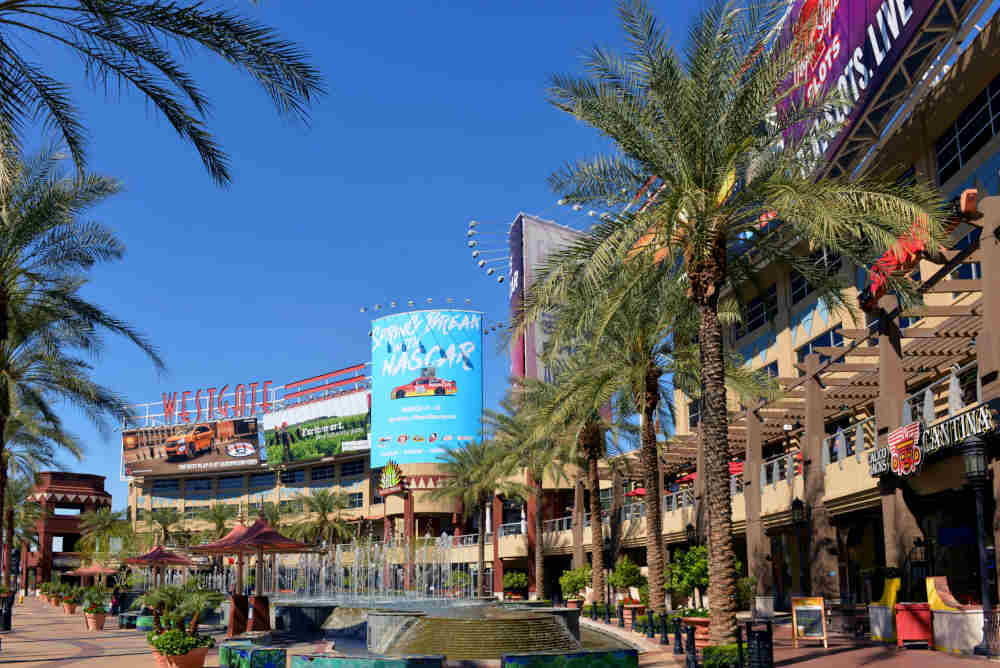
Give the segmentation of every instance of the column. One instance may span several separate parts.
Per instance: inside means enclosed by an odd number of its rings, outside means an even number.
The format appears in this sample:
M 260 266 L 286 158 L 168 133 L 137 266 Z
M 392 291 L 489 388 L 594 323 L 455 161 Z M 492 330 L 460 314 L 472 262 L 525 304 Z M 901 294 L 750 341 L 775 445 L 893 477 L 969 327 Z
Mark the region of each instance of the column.
M 503 566 L 500 554 L 500 533 L 503 515 L 503 504 L 500 496 L 494 494 L 492 506 L 493 512 L 492 511 L 493 521 L 492 525 L 493 535 L 493 591 L 495 596 L 502 597 L 503 589 Z
M 979 204 L 979 210 L 983 213 L 979 255 L 983 278 L 982 283 L 982 326 L 976 339 L 978 371 L 982 389 L 982 400 L 986 401 L 1000 397 L 1000 344 L 995 333 L 1000 332 L 1000 289 L 995 285 L 996 281 L 990 278 L 1000 275 L 1000 241 L 1000 197 L 987 197 Z M 994 500 L 1000 499 L 1000 460 L 992 460 Z M 998 503 L 994 515 L 994 545 L 1000 545 L 1000 503 Z M 985 333 L 994 333 L 991 337 Z
M 404 508 L 404 542 L 406 553 L 406 565 L 404 577 L 404 589 L 410 590 L 415 572 L 415 521 L 413 491 L 408 491 L 403 494 Z
M 761 474 L 762 452 L 762 427 L 760 417 L 752 410 L 747 410 L 746 416 L 747 432 L 747 441 L 743 474 L 744 480 L 744 498 L 746 509 L 748 574 L 756 579 L 756 595 L 774 595 L 774 586 L 772 564 L 770 558 L 770 542 L 764 531 L 761 515 L 761 501 L 762 487 Z
M 522 508 L 522 533 L 526 536 L 528 559 L 528 587 L 529 599 L 540 597 L 543 587 L 537 582 L 536 559 L 536 550 L 542 549 L 541 545 L 542 537 L 536 534 L 536 518 L 538 513 L 543 512 L 543 508 L 538 508 L 535 497 L 536 485 L 529 472 L 526 472 L 526 484 L 532 493 L 528 495 L 527 503 Z
M 901 426 L 902 408 L 906 394 L 905 374 L 903 368 L 900 334 L 897 321 L 888 319 L 887 313 L 896 307 L 896 297 L 886 296 L 880 301 L 878 314 L 880 327 L 879 343 L 879 396 L 876 402 L 877 441 L 879 446 L 886 446 L 888 433 Z M 891 476 L 883 476 L 879 484 L 881 501 L 886 563 L 886 567 L 900 567 L 915 539 L 924 537 L 913 514 L 906 503 L 898 480 Z
M 806 357 L 807 375 L 809 379 L 806 384 L 805 437 L 803 446 L 804 474 L 804 500 L 808 514 L 809 534 L 807 557 L 811 592 L 812 596 L 821 596 L 828 600 L 839 600 L 840 596 L 836 530 L 831 523 L 825 504 L 825 468 L 823 464 L 822 450 L 826 445 L 823 389 L 815 375 L 820 365 L 820 355 L 811 354 Z
M 575 483 L 572 522 L 573 554 L 572 565 L 574 569 L 582 568 L 586 566 L 586 554 L 583 546 L 584 540 L 584 525 L 585 506 L 584 483 L 582 478 L 578 478 Z

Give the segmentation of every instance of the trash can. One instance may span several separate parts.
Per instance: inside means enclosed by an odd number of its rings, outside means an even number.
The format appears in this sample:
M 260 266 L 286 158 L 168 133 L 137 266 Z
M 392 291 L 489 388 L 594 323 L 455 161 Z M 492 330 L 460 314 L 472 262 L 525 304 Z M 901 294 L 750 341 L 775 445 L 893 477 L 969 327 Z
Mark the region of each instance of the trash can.
M 11 594 L 0 599 L 0 631 L 10 631 L 12 627 L 12 613 L 15 595 L 13 592 Z
M 902 648 L 905 642 L 916 642 L 925 643 L 930 647 L 933 642 L 932 615 L 929 603 L 897 603 L 895 607 L 896 621 L 897 646 Z

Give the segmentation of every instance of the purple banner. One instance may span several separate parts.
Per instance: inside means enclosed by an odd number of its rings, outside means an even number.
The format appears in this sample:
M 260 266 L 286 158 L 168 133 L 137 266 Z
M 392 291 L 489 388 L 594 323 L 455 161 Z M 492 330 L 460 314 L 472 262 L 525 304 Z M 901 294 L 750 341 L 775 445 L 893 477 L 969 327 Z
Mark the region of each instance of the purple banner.
M 801 34 L 799 48 L 803 52 L 794 74 L 794 101 L 811 100 L 837 86 L 848 103 L 831 114 L 831 120 L 841 126 L 834 137 L 813 140 L 815 155 L 831 158 L 857 122 L 918 30 L 937 0 L 797 0 L 791 10 L 785 25 L 782 45 L 790 45 L 794 31 Z

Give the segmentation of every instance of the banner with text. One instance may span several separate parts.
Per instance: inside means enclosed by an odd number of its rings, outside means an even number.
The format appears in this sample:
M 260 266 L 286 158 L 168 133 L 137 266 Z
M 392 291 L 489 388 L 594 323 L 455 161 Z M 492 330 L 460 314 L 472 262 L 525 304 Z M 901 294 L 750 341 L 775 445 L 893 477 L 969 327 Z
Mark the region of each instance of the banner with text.
M 124 475 L 137 476 L 228 470 L 256 467 L 262 464 L 256 417 L 202 422 L 196 422 L 126 430 L 122 433 Z
M 367 439 L 369 420 L 369 390 L 359 390 L 332 397 L 308 401 L 272 411 L 261 417 L 267 461 L 272 464 L 313 459 L 340 454 L 345 451 L 368 449 Z

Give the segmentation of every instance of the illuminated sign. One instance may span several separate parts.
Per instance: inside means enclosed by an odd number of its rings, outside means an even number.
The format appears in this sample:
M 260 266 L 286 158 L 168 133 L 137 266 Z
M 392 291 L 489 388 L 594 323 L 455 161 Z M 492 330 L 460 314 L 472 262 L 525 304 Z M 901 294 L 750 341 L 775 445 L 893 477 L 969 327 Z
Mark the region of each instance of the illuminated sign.
M 220 419 L 249 417 L 258 413 L 265 413 L 270 410 L 269 389 L 273 381 L 265 381 L 260 383 L 236 384 L 230 394 L 228 384 L 219 387 L 200 388 L 196 390 L 162 394 L 163 410 L 163 421 L 167 424 L 209 421 Z M 227 397 L 233 396 L 232 405 Z
M 405 492 L 405 479 L 398 464 L 390 459 L 383 467 L 379 478 L 378 491 L 379 496 L 384 497 Z

